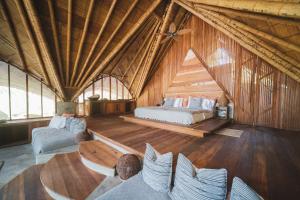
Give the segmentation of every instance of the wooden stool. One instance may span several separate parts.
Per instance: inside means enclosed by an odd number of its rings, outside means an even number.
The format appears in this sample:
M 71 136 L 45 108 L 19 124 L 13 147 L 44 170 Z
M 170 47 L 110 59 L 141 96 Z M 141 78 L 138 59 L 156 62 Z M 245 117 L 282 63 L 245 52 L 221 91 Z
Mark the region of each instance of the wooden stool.
M 141 164 L 139 159 L 136 155 L 132 154 L 125 154 L 118 159 L 116 170 L 117 168 L 117 172 L 122 180 L 126 180 L 135 175 L 141 170 Z

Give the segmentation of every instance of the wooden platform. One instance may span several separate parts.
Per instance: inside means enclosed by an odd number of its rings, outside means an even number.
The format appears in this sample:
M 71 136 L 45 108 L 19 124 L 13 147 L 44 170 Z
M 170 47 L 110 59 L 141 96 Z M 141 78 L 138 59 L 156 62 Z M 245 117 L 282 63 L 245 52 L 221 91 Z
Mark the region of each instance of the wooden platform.
M 243 125 L 229 125 L 229 128 L 243 130 L 242 136 L 238 138 L 214 134 L 201 138 L 189 135 L 180 134 L 175 132 L 141 125 L 142 124 L 131 123 L 117 117 L 108 117 L 104 118 L 91 118 L 87 119 L 89 131 L 94 133 L 100 138 L 105 139 L 109 142 L 127 151 L 134 152 L 143 155 L 145 148 L 145 143 L 150 143 L 157 150 L 162 153 L 173 152 L 174 156 L 174 167 L 178 153 L 182 153 L 188 157 L 196 167 L 217 168 L 225 168 L 228 172 L 228 181 L 227 185 L 228 191 L 231 187 L 232 181 L 234 176 L 240 177 L 266 199 L 278 200 L 287 199 L 298 199 L 300 195 L 300 140 L 299 133 L 260 127 L 255 128 Z
M 83 164 L 90 169 L 102 174 L 104 174 L 108 176 L 113 176 L 117 173 L 115 168 L 118 160 L 123 154 L 110 146 L 104 143 L 97 140 L 92 140 L 94 141 L 90 141 L 80 142 L 79 153 Z
M 219 129 L 224 126 L 230 122 L 230 120 L 220 119 L 217 118 L 209 119 L 190 125 L 183 125 L 172 123 L 165 122 L 161 122 L 154 120 L 143 119 L 135 117 L 132 115 L 128 115 L 124 116 L 121 116 L 121 118 L 128 122 L 130 122 L 146 126 L 163 129 L 165 130 L 172 131 L 197 137 L 204 137 L 213 132 Z
M 90 170 L 84 166 L 80 160 L 80 156 L 78 152 L 63 154 L 59 154 L 55 155 L 52 159 L 45 164 L 41 172 L 40 177 L 41 182 L 45 189 L 52 198 L 57 199 L 74 199 L 79 200 L 84 199 L 89 196 L 98 185 L 103 181 L 106 176 Z

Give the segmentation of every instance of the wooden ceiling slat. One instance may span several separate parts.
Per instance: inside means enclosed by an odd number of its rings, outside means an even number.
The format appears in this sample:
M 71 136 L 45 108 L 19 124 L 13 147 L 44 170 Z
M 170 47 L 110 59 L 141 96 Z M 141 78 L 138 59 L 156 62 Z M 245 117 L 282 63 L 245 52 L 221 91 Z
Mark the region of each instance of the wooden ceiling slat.
M 52 78 L 55 85 L 55 87 L 58 91 L 60 95 L 63 99 L 67 99 L 66 98 L 63 86 L 60 78 L 57 72 L 55 65 L 55 63 L 49 49 L 48 42 L 47 44 L 46 39 L 43 31 L 37 14 L 32 1 L 30 0 L 24 0 L 24 3 L 30 20 L 31 20 L 33 28 L 38 39 L 41 50 L 44 54 L 47 65 L 47 69 L 49 69 Z
M 77 54 L 73 68 L 73 70 L 71 78 L 70 85 L 73 86 L 75 76 L 77 71 L 79 60 L 81 57 L 83 45 L 85 40 L 89 24 L 91 19 L 91 15 L 95 4 L 95 0 L 91 0 L 89 6 L 85 22 L 83 30 L 80 41 Z
M 22 3 L 21 0 L 15 0 L 15 3 L 17 7 L 19 13 L 21 17 L 21 19 L 25 27 L 27 33 L 29 37 L 33 47 L 34 51 L 37 56 L 38 60 L 40 66 L 46 83 L 51 86 L 51 83 L 48 74 L 47 74 L 44 61 L 43 61 L 41 53 L 37 43 L 37 41 L 32 31 L 32 30 L 27 14 L 26 14 Z
M 26 64 L 25 56 L 20 44 L 20 41 L 16 33 L 16 31 L 13 23 L 12 20 L 11 14 L 9 12 L 8 5 L 7 7 L 6 2 L 5 0 L 1 0 L 2 10 L 3 13 L 6 19 L 11 33 L 13 37 L 14 42 L 19 56 L 21 61 L 21 63 L 23 66 L 25 71 L 29 70 L 28 69 L 27 62 Z
M 124 45 L 134 34 L 146 20 L 161 2 L 161 0 L 154 0 L 151 5 L 143 14 L 126 34 L 123 38 L 115 47 L 105 58 L 101 63 L 89 77 L 76 93 L 74 95 L 72 99 L 73 101 L 77 96 L 81 95 L 80 94 L 84 89 L 98 74 L 102 72 L 103 68 L 107 65 L 116 54 Z
M 70 64 L 71 46 L 71 40 L 72 22 L 72 8 L 73 0 L 68 0 L 68 6 L 67 23 L 67 40 L 66 57 L 66 86 L 70 86 L 70 76 L 69 78 L 70 72 Z
M 54 43 L 55 49 L 57 60 L 59 62 L 57 62 L 59 69 L 60 76 L 63 83 L 65 83 L 64 73 L 63 70 L 63 66 L 61 57 L 59 41 L 58 36 L 57 26 L 56 21 L 56 17 L 55 15 L 53 2 L 52 0 L 48 0 L 48 5 L 50 14 L 51 24 L 51 25 L 53 32 Z
M 111 42 L 126 20 L 138 2 L 138 0 L 134 0 L 134 2 L 126 12 L 126 13 L 118 25 L 110 36 L 108 40 L 106 41 L 104 45 L 101 49 L 99 53 L 98 53 L 96 57 L 91 64 L 85 73 L 82 79 L 80 80 L 79 85 L 80 86 L 88 76 L 90 72 L 99 60 L 103 53 Z
M 75 86 L 78 86 L 78 84 L 83 74 L 84 72 L 85 74 L 86 68 L 87 66 L 90 61 L 93 54 L 99 42 L 104 30 L 107 25 L 112 13 L 117 2 L 117 0 L 113 0 L 113 1 L 107 14 L 104 22 L 100 29 L 94 42 L 95 43 L 93 43 L 88 55 L 78 76 L 78 78 L 76 82 L 75 81 Z

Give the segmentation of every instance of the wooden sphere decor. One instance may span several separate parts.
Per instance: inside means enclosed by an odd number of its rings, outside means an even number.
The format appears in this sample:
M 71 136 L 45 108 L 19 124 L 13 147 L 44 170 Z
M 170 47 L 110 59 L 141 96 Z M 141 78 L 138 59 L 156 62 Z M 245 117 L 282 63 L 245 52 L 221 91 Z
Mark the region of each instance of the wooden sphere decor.
M 116 168 L 117 172 L 122 180 L 126 180 L 135 175 L 141 170 L 141 164 L 139 159 L 138 156 L 137 156 L 133 154 L 123 154 L 118 160 Z

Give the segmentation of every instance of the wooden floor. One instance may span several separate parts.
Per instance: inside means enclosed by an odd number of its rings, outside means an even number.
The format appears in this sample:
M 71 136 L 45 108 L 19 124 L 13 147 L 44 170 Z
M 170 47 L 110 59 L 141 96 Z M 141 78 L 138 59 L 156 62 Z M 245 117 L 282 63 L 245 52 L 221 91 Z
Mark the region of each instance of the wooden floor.
M 228 190 L 230 190 L 233 177 L 238 176 L 244 180 L 266 199 L 299 199 L 300 195 L 300 133 L 272 129 L 259 127 L 255 128 L 243 125 L 230 125 L 229 128 L 240 129 L 244 131 L 241 137 L 237 138 L 213 134 L 204 138 L 200 138 L 155 128 L 148 127 L 123 121 L 122 119 L 115 117 L 109 117 L 105 118 L 87 119 L 89 129 L 122 145 L 142 154 L 145 149 L 145 143 L 150 143 L 161 153 L 172 151 L 175 155 L 180 152 L 186 155 L 197 167 L 218 168 L 226 168 L 228 171 Z

